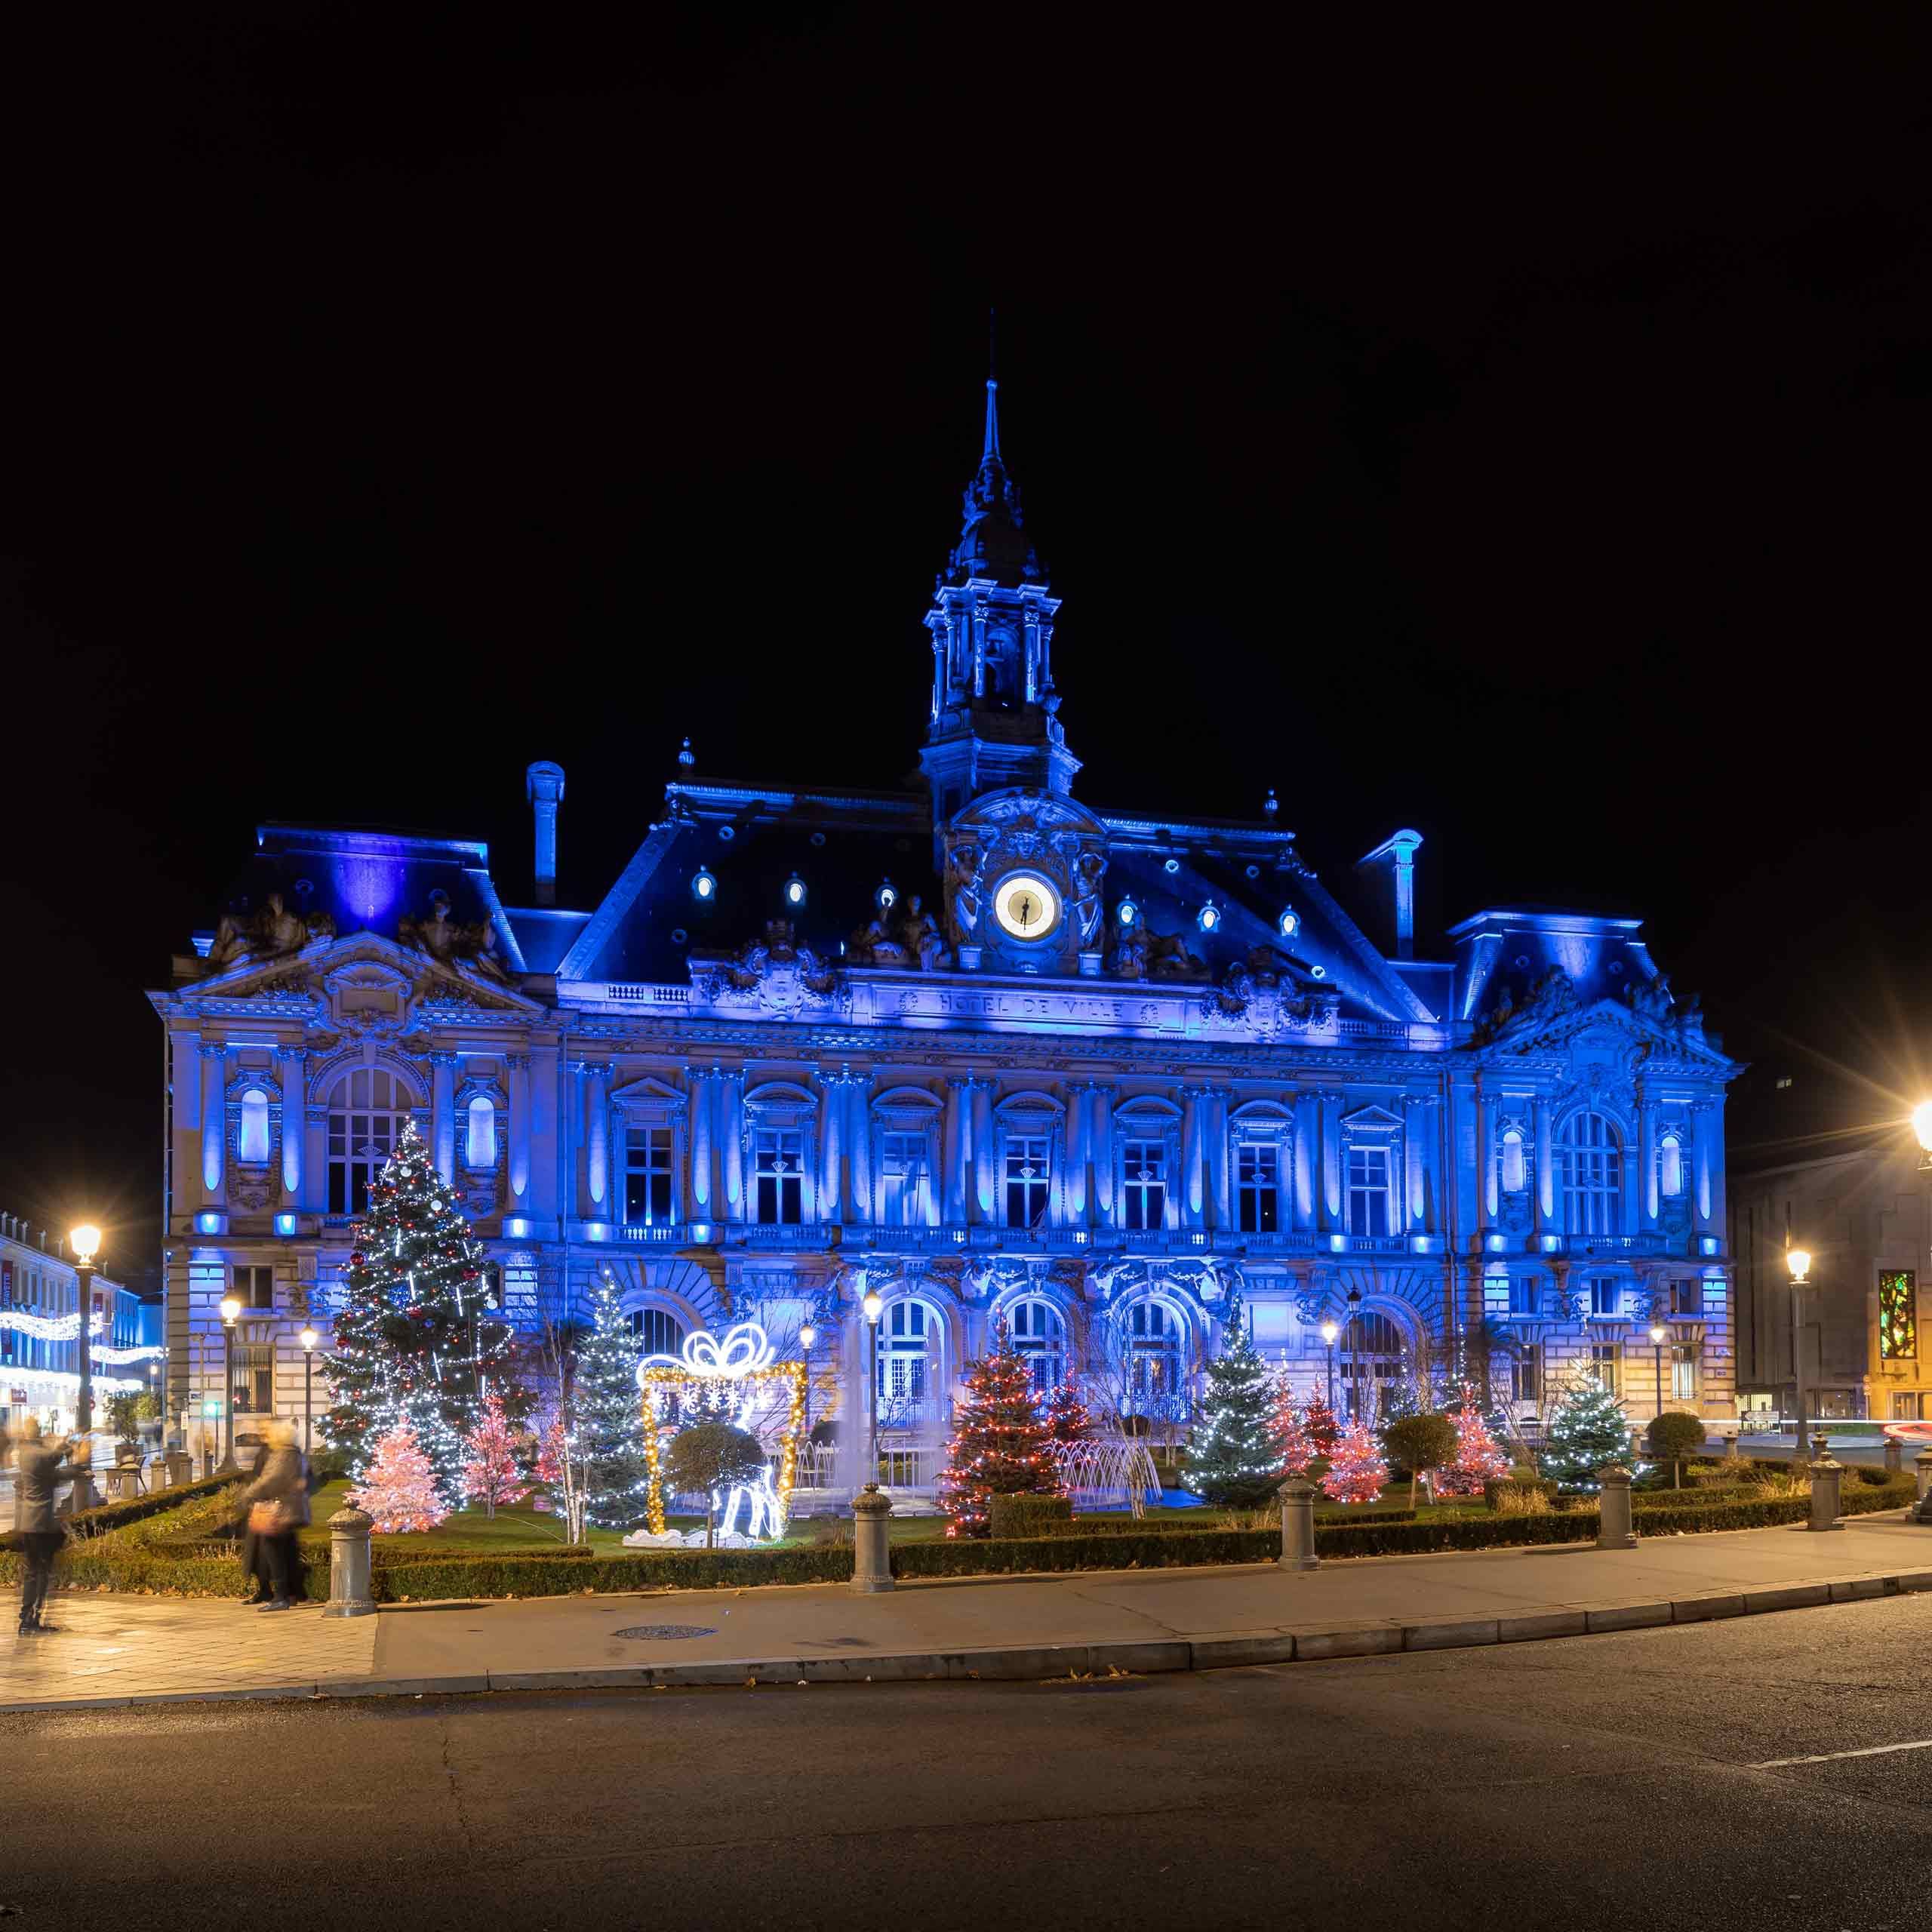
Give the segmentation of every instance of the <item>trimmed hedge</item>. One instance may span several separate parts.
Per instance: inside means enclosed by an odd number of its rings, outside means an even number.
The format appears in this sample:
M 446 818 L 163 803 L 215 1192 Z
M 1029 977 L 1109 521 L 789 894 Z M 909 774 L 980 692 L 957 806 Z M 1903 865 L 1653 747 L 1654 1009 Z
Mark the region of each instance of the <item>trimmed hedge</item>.
M 422 1557 L 386 1563 L 372 1571 L 372 1592 L 379 1601 L 635 1592 L 648 1590 L 688 1590 L 850 1581 L 854 1558 L 850 1549 L 835 1546 L 758 1550 L 629 1551 L 620 1555 L 590 1554 L 578 1562 L 559 1562 L 550 1552 Z
M 232 1476 L 214 1478 L 109 1503 L 63 1519 L 75 1540 L 89 1538 L 120 1529 L 195 1500 L 214 1494 L 237 1481 L 238 1478 Z
M 989 1516 L 992 1536 L 995 1539 L 1018 1539 L 1070 1533 L 1072 1527 L 1071 1499 L 1067 1496 L 1018 1493 L 992 1494 L 989 1499 Z

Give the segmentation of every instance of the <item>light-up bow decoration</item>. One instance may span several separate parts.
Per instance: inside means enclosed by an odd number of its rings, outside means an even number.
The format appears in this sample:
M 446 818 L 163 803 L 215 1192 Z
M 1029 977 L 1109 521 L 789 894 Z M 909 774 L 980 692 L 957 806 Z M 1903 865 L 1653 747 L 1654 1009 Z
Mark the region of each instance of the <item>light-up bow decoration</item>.
M 734 1380 L 761 1372 L 771 1366 L 777 1353 L 762 1327 L 754 1321 L 735 1325 L 721 1339 L 704 1331 L 688 1334 L 681 1346 L 681 1359 L 661 1354 L 646 1357 L 639 1366 L 639 1386 L 645 1386 L 643 1370 L 653 1366 L 677 1366 L 691 1374 L 710 1379 Z

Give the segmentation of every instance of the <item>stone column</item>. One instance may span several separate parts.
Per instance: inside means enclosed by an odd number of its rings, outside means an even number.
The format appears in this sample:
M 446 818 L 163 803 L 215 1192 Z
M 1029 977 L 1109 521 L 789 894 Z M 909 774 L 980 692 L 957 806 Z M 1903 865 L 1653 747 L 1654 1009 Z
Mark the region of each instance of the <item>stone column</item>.
M 1712 1232 L 1713 1221 L 1712 1210 L 1713 1194 L 1711 1151 L 1711 1128 L 1713 1115 L 1712 1103 L 1708 1100 L 1700 1100 L 1693 1104 L 1694 1197 L 1697 1229 L 1700 1234 Z
M 1633 1531 L 1631 1497 L 1632 1472 L 1622 1466 L 1612 1466 L 1599 1470 L 1601 1514 L 1597 1546 L 1599 1549 L 1625 1549 L 1635 1547 L 1638 1540 Z
M 1203 1224 L 1203 1139 L 1201 1116 L 1207 1099 L 1206 1091 L 1196 1086 L 1183 1088 L 1183 1111 L 1182 1133 L 1181 1226 L 1189 1229 L 1200 1228 Z
M 966 1223 L 968 1186 L 971 1080 L 961 1075 L 947 1078 L 947 1098 L 943 1119 L 942 1158 L 945 1223 L 957 1226 Z
M 354 1617 L 374 1614 L 376 1609 L 371 1589 L 371 1517 L 352 1506 L 336 1512 L 329 1519 L 331 1549 L 331 1595 L 321 1614 L 327 1618 Z
M 844 1096 L 849 1069 L 843 1069 L 841 1074 L 820 1076 L 820 1124 L 817 1192 L 817 1220 L 828 1223 L 840 1220 L 844 1204 L 840 1165 L 845 1153 Z
M 325 1104 L 309 1104 L 304 1109 L 305 1155 L 303 1199 L 297 1204 L 314 1211 L 327 1211 L 328 1106 Z M 287 1116 L 285 1112 L 285 1134 L 288 1131 Z
M 1535 1230 L 1538 1235 L 1552 1231 L 1554 1221 L 1553 1109 L 1549 1097 L 1539 1094 L 1534 1100 L 1534 1217 Z
M 1426 1101 L 1423 1097 L 1407 1094 L 1402 1097 L 1404 1128 L 1402 1164 L 1405 1211 L 1404 1220 L 1391 1224 L 1411 1233 L 1420 1231 L 1424 1226 L 1426 1210 L 1423 1158 L 1426 1131 L 1418 1123 L 1426 1116 Z
M 1208 1180 L 1208 1195 L 1214 1226 L 1221 1230 L 1233 1228 L 1236 1219 L 1231 1200 L 1229 1097 L 1226 1091 L 1215 1091 L 1208 1099 L 1206 1156 Z
M 724 1218 L 731 1224 L 742 1224 L 748 1217 L 744 1106 L 745 1076 L 741 1069 L 721 1072 L 713 1068 L 718 1086 L 717 1139 L 721 1157 L 720 1196 Z
M 281 1070 L 282 1189 L 291 1207 L 299 1206 L 302 1197 L 306 1121 L 306 1051 L 299 1048 L 278 1048 Z
M 1303 1476 L 1294 1476 L 1281 1484 L 1277 1491 L 1281 1515 L 1281 1552 L 1278 1567 L 1291 1572 L 1310 1572 L 1319 1567 L 1315 1546 L 1313 1508 L 1318 1487 Z
M 1318 1095 L 1321 1130 L 1322 1200 L 1326 1218 L 1324 1225 L 1334 1229 L 1346 1226 L 1343 1214 L 1340 1112 L 1343 1097 L 1340 1092 L 1326 1091 Z
M 998 1191 L 995 1166 L 997 1146 L 993 1124 L 992 1080 L 977 1078 L 971 1081 L 971 1123 L 972 1183 L 970 1218 L 977 1223 L 997 1220 Z
M 509 1093 L 509 1182 L 512 1205 L 520 1208 L 527 1205 L 530 1177 L 530 1054 L 512 1054 L 506 1057 Z
M 1110 1226 L 1115 1217 L 1115 1164 L 1113 1139 L 1113 1088 L 1100 1084 L 1091 1090 L 1092 1124 L 1088 1150 L 1091 1180 L 1092 1220 L 1095 1226 Z
M 1088 1201 L 1088 1152 L 1091 1084 L 1072 1085 L 1069 1089 L 1066 1117 L 1066 1140 L 1062 1182 L 1063 1224 L 1075 1227 L 1087 1224 Z
M 225 1138 L 226 1121 L 225 1066 L 227 1049 L 225 1044 L 203 1041 L 200 1048 L 202 1065 L 202 1143 L 203 1191 L 207 1201 L 212 1205 L 225 1205 Z
M 1639 1173 L 1639 1201 L 1644 1229 L 1656 1226 L 1660 1211 L 1657 1169 L 1655 1100 L 1641 1080 L 1636 1084 Z
M 869 1225 L 877 1219 L 872 1144 L 869 1101 L 872 1075 L 863 1074 L 851 1076 L 848 1087 L 846 1142 L 849 1171 L 849 1217 Z
M 1318 1190 L 1319 1143 L 1318 1108 L 1312 1094 L 1297 1092 L 1286 1097 L 1293 1119 L 1291 1216 L 1283 1225 L 1294 1232 L 1307 1232 L 1318 1226 L 1316 1202 Z
M 432 1117 L 431 1145 L 434 1164 L 446 1183 L 453 1182 L 455 1169 L 455 1125 L 454 1115 L 454 1078 L 458 1057 L 454 1052 L 438 1050 L 429 1055 L 432 1069 Z
M 689 1066 L 685 1069 L 689 1129 L 686 1220 L 709 1223 L 716 1219 L 715 1081 L 710 1072 Z
M 1477 1161 L 1481 1222 L 1484 1229 L 1494 1226 L 1500 1210 L 1495 1130 L 1496 1103 L 1478 1080 L 1476 1087 L 1477 1117 Z
M 889 1519 L 891 1499 L 870 1482 L 854 1498 L 854 1563 L 851 1589 L 854 1594 L 884 1593 L 894 1589 L 889 1557 Z

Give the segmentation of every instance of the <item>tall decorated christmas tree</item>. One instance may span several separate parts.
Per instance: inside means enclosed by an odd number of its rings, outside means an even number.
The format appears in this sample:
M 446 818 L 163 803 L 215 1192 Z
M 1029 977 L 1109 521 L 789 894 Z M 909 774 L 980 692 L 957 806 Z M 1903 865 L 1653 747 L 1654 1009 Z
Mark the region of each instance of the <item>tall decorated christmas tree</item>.
M 1371 1503 L 1378 1499 L 1388 1479 L 1388 1469 L 1375 1435 L 1364 1418 L 1356 1417 L 1337 1444 L 1327 1472 L 1321 1479 L 1321 1487 L 1332 1499 L 1346 1503 Z
M 412 1121 L 371 1189 L 366 1216 L 358 1225 L 328 1367 L 335 1398 L 323 1422 L 325 1439 L 348 1452 L 353 1474 L 365 1474 L 375 1438 L 406 1417 L 433 1467 L 446 1502 L 460 1496 L 465 1436 L 475 1428 L 485 1388 L 497 1386 L 513 1418 L 521 1406 L 520 1394 L 503 1381 L 511 1332 L 490 1310 L 482 1250 Z
M 1212 1503 L 1231 1506 L 1251 1506 L 1268 1500 L 1278 1485 L 1282 1468 L 1276 1418 L 1276 1395 L 1269 1371 L 1247 1330 L 1241 1297 L 1230 1298 L 1224 1349 L 1207 1368 L 1201 1416 L 1187 1458 L 1188 1486 Z
M 1551 1414 L 1539 1459 L 1543 1472 L 1567 1487 L 1588 1490 L 1597 1488 L 1597 1471 L 1607 1466 L 1627 1463 L 1630 1455 L 1630 1426 L 1621 1401 L 1592 1376 L 1584 1375 L 1571 1383 L 1560 1395 Z
M 642 1399 L 636 1377 L 638 1347 L 614 1283 L 607 1275 L 592 1296 L 592 1324 L 577 1351 L 575 1418 L 585 1459 L 588 1518 L 598 1527 L 629 1530 L 643 1521 L 648 1511 L 648 1467 L 645 1444 Z
M 994 1494 L 1057 1494 L 1060 1485 L 1047 1429 L 1032 1389 L 1029 1365 L 1013 1349 L 1004 1320 L 997 1324 L 992 1352 L 967 1364 L 964 1390 L 955 1410 L 955 1426 L 937 1487 L 939 1500 L 949 1519 L 948 1537 L 984 1536 L 989 1531 L 989 1499 Z

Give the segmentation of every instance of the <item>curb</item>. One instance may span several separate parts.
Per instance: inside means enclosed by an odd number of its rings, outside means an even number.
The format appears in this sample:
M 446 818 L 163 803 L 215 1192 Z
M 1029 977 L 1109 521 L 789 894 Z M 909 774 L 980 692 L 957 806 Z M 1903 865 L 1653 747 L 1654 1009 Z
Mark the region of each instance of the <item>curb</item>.
M 1007 1647 L 878 1655 L 719 1660 L 695 1663 L 488 1672 L 403 1678 L 348 1678 L 275 1685 L 0 1703 L 0 1714 L 58 1712 L 209 1701 L 332 1700 L 613 1688 L 657 1689 L 944 1681 L 1026 1681 L 1245 1668 L 1502 1644 L 1628 1631 L 1932 1592 L 1932 1570 L 1586 1609 L 1561 1609 L 1468 1620 L 1358 1625 L 1325 1632 L 1305 1631 L 1229 1638 Z

